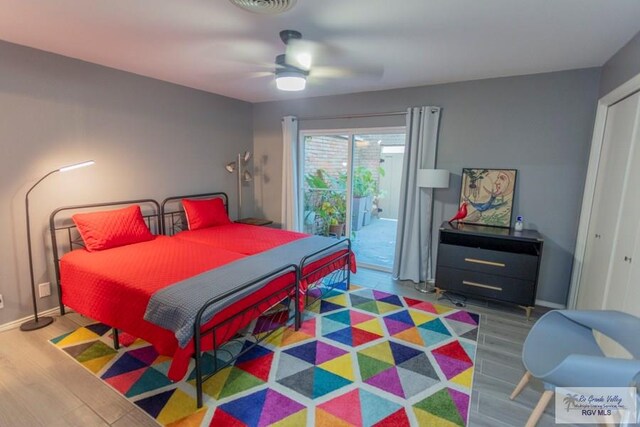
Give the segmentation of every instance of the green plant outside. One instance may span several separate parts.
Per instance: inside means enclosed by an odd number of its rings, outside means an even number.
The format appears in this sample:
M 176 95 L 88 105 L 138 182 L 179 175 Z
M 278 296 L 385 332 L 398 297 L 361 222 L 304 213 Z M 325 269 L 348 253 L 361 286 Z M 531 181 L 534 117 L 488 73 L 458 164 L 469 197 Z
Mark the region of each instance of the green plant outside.
M 337 225 L 346 223 L 346 193 L 347 175 L 344 171 L 336 177 L 332 177 L 323 169 L 317 169 L 315 173 L 305 174 L 305 182 L 309 191 L 305 191 L 305 207 L 319 218 L 320 233 L 327 235 L 331 225 Z M 372 171 L 359 165 L 354 170 L 352 183 L 354 197 L 379 196 L 379 191 L 378 181 L 374 178 Z M 384 177 L 384 169 L 380 167 L 378 171 L 379 175 Z

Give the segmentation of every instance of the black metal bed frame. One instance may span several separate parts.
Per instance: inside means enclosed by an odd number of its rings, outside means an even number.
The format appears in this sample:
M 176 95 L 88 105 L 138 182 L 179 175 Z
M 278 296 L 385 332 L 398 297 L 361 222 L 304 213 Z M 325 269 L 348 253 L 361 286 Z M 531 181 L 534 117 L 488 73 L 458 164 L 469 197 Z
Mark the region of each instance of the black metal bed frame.
M 246 339 L 253 338 L 250 345 L 224 363 L 218 366 L 218 352 L 223 350 L 225 344 L 233 339 L 239 331 L 226 330 L 226 334 L 220 340 L 218 331 L 242 315 L 238 322 L 245 328 L 261 314 L 266 312 L 259 309 L 263 303 L 281 295 L 280 302 L 294 295 L 298 300 L 299 296 L 299 274 L 298 267 L 292 264 L 278 268 L 262 276 L 241 285 L 233 290 L 204 302 L 197 314 L 196 321 L 194 325 L 194 355 L 196 370 L 196 385 L 198 408 L 203 405 L 203 383 L 217 372 L 232 363 L 239 357 L 249 351 L 256 345 L 269 337 L 277 328 L 266 332 L 258 336 L 251 334 Z M 61 316 L 66 313 L 65 307 L 62 301 L 62 288 L 59 263 L 62 253 L 85 246 L 77 230 L 77 226 L 67 218 L 63 224 L 57 224 L 58 215 L 62 212 L 90 210 L 102 207 L 138 204 L 151 205 L 155 208 L 155 213 L 149 214 L 143 214 L 146 224 L 154 234 L 159 234 L 162 227 L 160 212 L 160 204 L 152 199 L 139 199 L 133 200 L 79 205 L 61 207 L 51 213 L 49 220 L 53 257 Z M 218 323 L 206 327 L 209 321 L 203 322 L 203 317 L 207 308 L 231 296 L 236 293 L 280 277 L 289 273 L 294 273 L 294 279 L 289 286 L 280 287 L 254 304 Z M 213 372 L 202 375 L 202 370 L 204 351 L 203 340 L 211 334 L 212 339 L 212 348 L 215 364 Z M 298 330 L 301 318 L 298 305 L 294 304 L 293 314 L 294 327 Z M 113 327 L 113 344 L 115 349 L 119 349 L 119 335 L 117 327 Z M 58 233 L 64 233 L 66 238 L 65 250 L 61 251 Z M 287 322 L 292 319 L 289 314 Z M 216 341 L 221 341 L 219 346 Z
M 218 364 L 218 353 L 225 350 L 224 345 L 240 339 L 237 334 L 241 331 L 233 331 L 233 336 L 228 336 L 231 330 L 221 339 L 217 339 L 219 330 L 242 315 L 239 323 L 248 325 L 240 329 L 250 329 L 251 323 L 261 315 L 270 311 L 273 306 L 266 310 L 258 309 L 262 304 L 278 295 L 288 295 L 278 301 L 280 302 L 294 296 L 293 301 L 289 301 L 289 307 L 293 302 L 294 310 L 293 320 L 295 330 L 299 329 L 302 319 L 299 302 L 301 297 L 300 283 L 334 264 L 340 262 L 344 258 L 344 266 L 309 285 L 305 293 L 305 307 L 311 305 L 340 283 L 346 282 L 347 290 L 350 286 L 351 262 L 351 240 L 343 239 L 323 249 L 307 255 L 302 259 L 299 265 L 292 264 L 280 267 L 260 277 L 245 283 L 233 290 L 204 302 L 197 314 L 194 326 L 194 350 L 197 408 L 203 407 L 203 383 L 276 332 L 279 327 L 257 335 L 251 332 L 243 338 L 252 345 L 246 347 L 223 363 Z M 225 193 L 219 192 L 166 198 L 161 204 L 152 199 L 143 199 L 69 206 L 58 208 L 51 213 L 49 221 L 56 278 L 61 315 L 65 315 L 65 308 L 62 302 L 62 291 L 59 262 L 61 257 L 57 234 L 62 231 L 66 232 L 67 251 L 85 246 L 74 225 L 67 217 L 67 222 L 61 225 L 56 225 L 56 216 L 62 212 L 88 210 L 102 207 L 139 204 L 154 205 L 155 213 L 142 215 L 151 231 L 157 234 L 174 235 L 179 225 L 183 226 L 184 209 L 166 212 L 167 203 L 185 198 L 221 197 L 228 214 L 228 198 Z M 203 322 L 204 312 L 211 306 L 236 293 L 290 273 L 296 276 L 292 284 L 279 288 L 256 303 L 214 325 L 207 326 L 208 321 Z M 303 274 L 305 266 L 315 258 L 340 246 L 345 246 L 346 252 Z M 203 357 L 209 351 L 213 352 L 214 367 L 212 371 L 203 374 Z M 319 296 L 309 302 L 309 291 L 314 285 L 322 290 Z M 211 334 L 212 346 L 211 350 L 203 350 L 203 340 Z M 119 349 L 118 329 L 113 327 L 114 348 Z M 323 283 L 328 276 L 332 278 L 329 284 Z M 167 219 L 170 223 L 170 230 L 167 229 Z M 290 313 L 286 323 L 292 320 Z M 216 341 L 220 341 L 220 347 Z

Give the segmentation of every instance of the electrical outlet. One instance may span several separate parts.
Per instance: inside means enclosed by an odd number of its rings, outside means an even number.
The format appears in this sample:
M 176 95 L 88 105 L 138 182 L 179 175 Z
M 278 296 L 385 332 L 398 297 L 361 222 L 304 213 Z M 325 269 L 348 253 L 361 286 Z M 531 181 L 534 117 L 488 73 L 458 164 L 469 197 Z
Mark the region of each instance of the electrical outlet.
M 39 289 L 39 297 L 42 298 L 46 297 L 51 295 L 51 291 L 50 282 L 46 282 L 38 285 Z
M 4 307 L 4 302 L 3 297 L 0 293 L 0 309 L 3 309 Z

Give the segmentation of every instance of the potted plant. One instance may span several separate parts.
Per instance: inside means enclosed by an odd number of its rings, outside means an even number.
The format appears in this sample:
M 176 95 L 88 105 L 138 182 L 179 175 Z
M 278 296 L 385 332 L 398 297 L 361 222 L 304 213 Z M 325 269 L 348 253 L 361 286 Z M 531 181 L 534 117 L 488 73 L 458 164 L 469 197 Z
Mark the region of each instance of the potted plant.
M 313 221 L 315 231 L 325 235 L 333 234 L 339 237 L 344 234 L 346 214 L 346 202 L 345 198 L 346 190 L 346 181 L 342 182 L 341 177 L 335 178 L 330 177 L 323 169 L 318 169 L 315 173 L 305 175 L 305 181 L 309 191 L 305 192 L 305 222 L 309 221 Z
M 323 230 L 325 235 L 335 235 L 340 238 L 344 233 L 345 225 L 346 204 L 343 196 L 338 192 L 332 192 L 332 194 L 327 195 L 326 200 L 323 201 L 316 213 L 322 219 Z
M 352 227 L 355 232 L 362 227 L 370 223 L 372 210 L 373 198 L 378 195 L 378 180 L 374 175 L 372 170 L 363 166 L 359 166 L 354 169 L 353 180 L 353 194 L 352 217 Z M 384 169 L 379 166 L 378 171 L 378 176 L 384 176 Z

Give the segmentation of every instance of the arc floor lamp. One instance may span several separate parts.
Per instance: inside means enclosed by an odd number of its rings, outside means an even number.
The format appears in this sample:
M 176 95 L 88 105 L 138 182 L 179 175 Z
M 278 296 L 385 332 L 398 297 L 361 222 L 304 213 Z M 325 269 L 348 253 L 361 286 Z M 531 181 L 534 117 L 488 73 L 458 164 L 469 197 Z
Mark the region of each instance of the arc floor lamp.
M 62 167 L 49 172 L 37 181 L 27 192 L 25 196 L 26 227 L 27 237 L 27 242 L 29 262 L 31 286 L 33 308 L 34 314 L 34 319 L 28 321 L 21 324 L 20 329 L 23 331 L 30 331 L 39 329 L 47 326 L 53 322 L 53 318 L 44 316 L 39 317 L 38 314 L 36 294 L 34 273 L 32 252 L 29 207 L 29 195 L 35 187 L 52 174 L 59 172 L 65 172 L 79 168 L 93 165 L 95 162 L 91 160 Z

